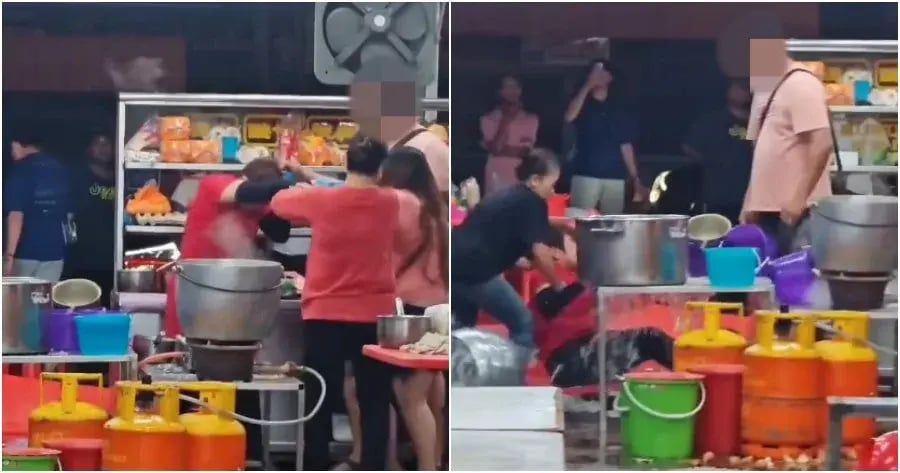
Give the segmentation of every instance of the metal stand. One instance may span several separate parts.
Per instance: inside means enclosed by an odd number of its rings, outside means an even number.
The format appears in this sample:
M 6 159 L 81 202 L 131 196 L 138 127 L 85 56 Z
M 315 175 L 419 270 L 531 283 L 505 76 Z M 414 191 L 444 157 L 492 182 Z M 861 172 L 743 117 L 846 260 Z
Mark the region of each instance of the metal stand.
M 761 293 L 767 296 L 766 304 L 772 308 L 774 304 L 774 287 L 768 279 L 758 277 L 753 287 L 726 290 L 714 289 L 710 286 L 707 278 L 689 278 L 685 285 L 671 286 L 601 287 L 597 288 L 598 310 L 598 364 L 599 368 L 598 379 L 598 394 L 600 403 L 599 416 L 599 453 L 598 458 L 602 465 L 610 465 L 608 423 L 610 416 L 607 410 L 608 398 L 608 391 L 610 384 L 606 371 L 607 321 L 608 315 L 607 298 L 612 296 L 631 295 L 656 295 L 675 294 L 692 296 L 696 295 L 697 299 L 706 298 L 717 293 Z
M 843 433 L 843 421 L 845 417 L 883 417 L 897 419 L 898 411 L 898 398 L 844 397 L 828 397 L 827 401 L 829 406 L 828 431 L 826 447 L 826 455 L 824 469 L 830 471 L 837 471 L 841 469 L 842 454 L 841 453 Z

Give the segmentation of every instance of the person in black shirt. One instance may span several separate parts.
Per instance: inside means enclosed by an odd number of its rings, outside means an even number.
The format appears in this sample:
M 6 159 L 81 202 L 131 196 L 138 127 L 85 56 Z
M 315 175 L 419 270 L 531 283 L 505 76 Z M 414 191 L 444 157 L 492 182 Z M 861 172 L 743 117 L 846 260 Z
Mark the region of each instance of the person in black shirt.
M 70 278 L 81 278 L 88 279 L 98 284 L 103 291 L 102 298 L 103 306 L 108 308 L 110 291 L 112 290 L 114 277 L 114 232 L 116 188 L 114 151 L 109 136 L 103 133 L 96 133 L 92 138 L 87 149 L 87 165 L 72 172 L 73 180 L 71 187 L 74 199 L 76 225 L 78 236 L 74 244 L 70 248 L 66 260 L 66 275 Z
M 702 191 L 705 212 L 721 214 L 737 225 L 739 219 L 744 196 L 749 182 L 752 160 L 752 145 L 746 136 L 752 96 L 747 81 L 732 80 L 727 92 L 727 107 L 700 117 L 692 126 L 683 145 L 684 153 L 700 162 L 703 170 Z
M 565 287 L 554 271 L 553 250 L 545 243 L 550 237 L 550 225 L 546 200 L 552 195 L 560 173 L 559 163 L 553 152 L 535 148 L 524 157 L 516 172 L 521 183 L 489 195 L 473 209 L 464 222 L 453 230 L 451 241 L 452 279 L 451 301 L 456 321 L 460 326 L 470 327 L 475 325 L 479 309 L 484 309 L 509 329 L 511 341 L 531 352 L 534 346 L 532 321 L 530 312 L 515 290 L 502 276 L 505 271 L 515 266 L 520 259 L 528 258 L 535 269 L 541 272 L 554 289 L 561 290 Z

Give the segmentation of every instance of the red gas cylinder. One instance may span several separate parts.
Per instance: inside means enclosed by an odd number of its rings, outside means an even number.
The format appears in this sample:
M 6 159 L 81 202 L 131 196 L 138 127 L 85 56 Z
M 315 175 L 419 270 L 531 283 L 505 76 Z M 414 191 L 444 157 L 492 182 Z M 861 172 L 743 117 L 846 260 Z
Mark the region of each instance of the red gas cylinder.
M 726 457 L 739 454 L 741 447 L 741 410 L 743 377 L 745 370 L 744 365 L 728 364 L 711 364 L 707 365 L 694 365 L 687 371 L 705 376 L 703 381 L 706 392 L 706 403 L 697 416 L 695 431 L 695 451 L 698 458 L 710 452 L 719 457 Z

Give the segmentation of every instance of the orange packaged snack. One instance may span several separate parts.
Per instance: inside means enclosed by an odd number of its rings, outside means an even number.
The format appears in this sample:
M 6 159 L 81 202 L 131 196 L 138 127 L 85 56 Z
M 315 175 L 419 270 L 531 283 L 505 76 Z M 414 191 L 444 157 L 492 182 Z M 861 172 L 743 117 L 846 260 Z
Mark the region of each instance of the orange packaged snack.
M 137 192 L 126 204 L 126 212 L 131 215 L 146 214 L 167 214 L 171 212 L 172 208 L 169 200 L 159 189 L 157 185 L 146 185 Z
M 171 140 L 189 140 L 191 137 L 191 123 L 189 117 L 179 116 L 172 116 L 170 117 L 161 117 L 159 130 L 160 136 L 162 141 Z
M 160 153 L 161 161 L 165 163 L 184 163 L 191 162 L 192 146 L 190 140 L 163 140 L 160 149 Z
M 200 164 L 214 164 L 222 162 L 221 142 L 217 140 L 192 140 L 190 143 L 190 158 L 189 162 Z

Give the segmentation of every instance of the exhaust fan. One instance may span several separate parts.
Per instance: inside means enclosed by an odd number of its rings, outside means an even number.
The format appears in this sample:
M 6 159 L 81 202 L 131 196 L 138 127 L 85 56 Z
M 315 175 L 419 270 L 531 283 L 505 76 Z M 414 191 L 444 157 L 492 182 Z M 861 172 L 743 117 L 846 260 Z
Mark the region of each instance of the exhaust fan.
M 350 85 L 355 74 L 363 63 L 386 59 L 403 62 L 418 71 L 418 83 L 424 86 L 434 80 L 438 38 L 438 12 L 443 3 L 409 2 L 317 2 L 315 8 L 314 51 L 314 72 L 320 82 L 333 85 Z

